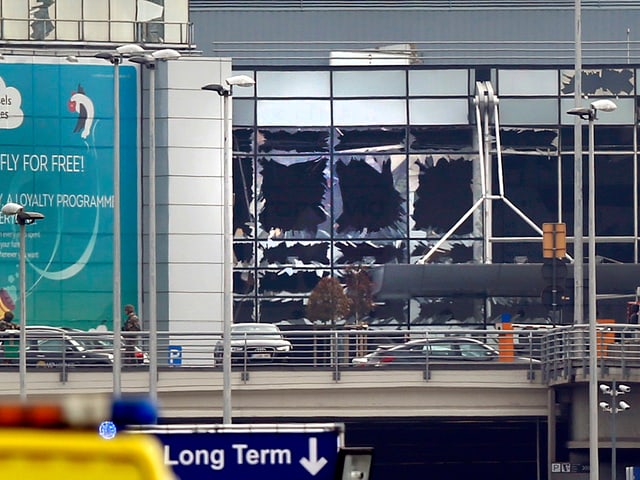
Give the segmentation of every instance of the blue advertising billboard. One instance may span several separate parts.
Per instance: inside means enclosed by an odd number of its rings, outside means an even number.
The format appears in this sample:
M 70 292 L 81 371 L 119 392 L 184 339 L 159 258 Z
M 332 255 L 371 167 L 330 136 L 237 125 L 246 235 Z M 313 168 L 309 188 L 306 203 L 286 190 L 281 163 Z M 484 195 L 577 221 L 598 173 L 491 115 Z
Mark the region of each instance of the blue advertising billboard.
M 7 58 L 0 67 L 0 205 L 19 203 L 25 210 L 42 213 L 46 218 L 26 227 L 26 293 L 29 324 L 64 326 L 87 329 L 103 325 L 110 329 L 112 324 L 113 273 L 114 165 L 114 67 L 108 63 L 72 64 L 59 59 Z M 119 69 L 120 87 L 120 174 L 122 303 L 137 303 L 138 295 L 139 127 L 139 108 L 137 68 L 122 65 Z M 0 310 L 14 310 L 19 322 L 19 230 L 13 217 L 0 215 Z

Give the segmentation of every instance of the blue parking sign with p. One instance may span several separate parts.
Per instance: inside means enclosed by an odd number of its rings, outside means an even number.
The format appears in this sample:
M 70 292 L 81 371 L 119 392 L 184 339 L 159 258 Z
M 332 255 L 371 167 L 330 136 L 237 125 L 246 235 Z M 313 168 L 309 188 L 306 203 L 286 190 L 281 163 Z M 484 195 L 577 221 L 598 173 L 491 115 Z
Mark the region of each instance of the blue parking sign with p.
M 169 365 L 174 366 L 182 364 L 182 346 L 177 346 L 169 346 L 168 355 L 168 361 Z

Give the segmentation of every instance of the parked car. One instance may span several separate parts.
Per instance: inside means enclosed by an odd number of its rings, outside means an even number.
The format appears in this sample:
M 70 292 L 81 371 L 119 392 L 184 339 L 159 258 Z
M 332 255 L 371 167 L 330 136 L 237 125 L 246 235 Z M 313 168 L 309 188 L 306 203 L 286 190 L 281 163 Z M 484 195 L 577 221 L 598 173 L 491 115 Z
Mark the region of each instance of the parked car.
M 285 339 L 277 325 L 266 323 L 239 323 L 232 325 L 230 342 L 231 350 L 231 359 L 233 363 L 254 362 L 271 362 L 277 359 L 286 360 L 292 349 L 292 343 Z M 214 348 L 214 360 L 216 365 L 221 364 L 223 359 L 224 342 L 221 338 L 216 344 Z
M 113 332 L 87 332 L 82 330 L 70 328 L 64 328 L 76 339 L 83 343 L 87 350 L 101 352 L 113 353 Z M 135 346 L 133 350 L 133 364 L 149 364 L 149 357 L 147 353 L 142 350 L 139 346 Z M 121 348 L 123 361 L 127 359 L 124 338 L 121 342 Z
M 78 339 L 62 328 L 43 326 L 26 326 L 26 345 L 25 352 L 27 366 L 34 367 L 57 368 L 63 365 L 74 367 L 111 367 L 113 363 L 113 354 L 107 351 L 91 351 Z M 0 334 L 3 364 L 19 364 L 19 330 L 6 330 Z
M 375 351 L 363 356 L 352 359 L 352 365 L 359 367 L 374 367 L 395 366 L 424 365 L 427 360 L 431 363 L 470 362 L 486 362 L 497 361 L 500 353 L 497 349 L 476 339 L 461 337 L 443 337 L 437 338 L 411 340 L 400 345 L 381 347 Z M 517 361 L 525 361 L 538 362 L 537 360 L 517 357 Z

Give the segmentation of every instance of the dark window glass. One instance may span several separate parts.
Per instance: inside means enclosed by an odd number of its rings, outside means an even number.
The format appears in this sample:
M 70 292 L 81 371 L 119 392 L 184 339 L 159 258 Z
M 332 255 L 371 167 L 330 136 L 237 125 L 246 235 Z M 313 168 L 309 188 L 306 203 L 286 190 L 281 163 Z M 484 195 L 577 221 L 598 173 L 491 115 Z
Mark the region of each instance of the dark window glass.
M 323 153 L 329 151 L 329 130 L 281 129 L 260 129 L 258 132 L 258 152 L 275 154 L 282 153 Z
M 419 180 L 414 200 L 412 217 L 415 223 L 415 230 L 435 231 L 443 233 L 449 230 L 467 211 L 473 204 L 473 197 L 471 188 L 472 180 L 472 162 L 462 158 L 452 159 L 429 157 L 423 161 L 416 162 L 419 169 Z M 458 235 L 471 233 L 472 225 L 470 217 L 457 229 L 456 234 Z
M 259 293 L 268 295 L 299 294 L 307 294 L 311 292 L 321 278 L 316 271 L 310 270 L 290 270 L 286 271 L 279 270 L 275 271 L 259 271 Z
M 558 199 L 557 188 L 558 174 L 557 156 L 502 155 L 503 164 L 505 191 L 505 196 L 514 207 L 519 210 L 534 224 L 541 227 L 542 223 L 557 221 Z M 503 201 L 495 200 L 493 204 L 493 233 L 498 236 L 531 236 L 540 235 L 528 223 L 523 220 L 512 206 Z M 497 162 L 494 158 L 493 172 L 497 172 Z
M 367 264 L 406 263 L 406 248 L 405 244 L 389 243 L 360 242 L 351 241 L 347 242 L 337 242 L 335 245 L 338 255 L 335 261 L 338 264 L 358 264 L 362 263 Z
M 358 235 L 398 236 L 403 234 L 405 229 L 405 201 L 401 193 L 396 189 L 391 158 L 387 157 L 367 157 L 363 159 L 355 157 L 338 161 L 335 168 L 339 187 L 334 198 L 334 207 L 336 234 L 345 236 Z M 396 168 L 396 172 L 402 177 L 404 169 Z
M 233 218 L 234 236 L 239 236 L 250 237 L 255 235 L 255 218 L 252 210 L 252 206 L 254 198 L 253 175 L 253 160 L 251 157 L 233 158 L 233 191 L 234 195 L 233 208 Z
M 343 127 L 335 129 L 335 152 L 366 153 L 386 152 L 393 151 L 404 151 L 406 147 L 406 134 L 404 128 L 350 128 Z
M 416 152 L 441 152 L 445 151 L 464 152 L 470 152 L 477 151 L 477 146 L 474 141 L 474 126 L 450 126 L 445 127 L 410 127 L 410 150 Z
M 501 138 L 501 146 L 503 151 L 507 150 L 522 151 L 535 151 L 537 150 L 555 152 L 558 150 L 558 131 L 549 129 L 506 128 L 501 128 L 500 132 Z
M 258 246 L 262 251 L 260 266 L 296 265 L 300 263 L 314 265 L 329 265 L 329 242 L 312 243 L 308 242 L 303 243 L 297 242 L 270 242 L 268 243 L 262 243 Z
M 594 125 L 594 143 L 596 151 L 600 150 L 617 151 L 629 151 L 633 150 L 634 140 L 634 126 L 615 126 L 598 124 Z M 574 150 L 574 126 L 563 126 L 561 129 L 561 149 L 566 152 Z M 587 155 L 589 147 L 589 138 L 588 125 L 583 125 L 582 132 L 582 144 L 583 153 Z
M 248 128 L 233 128 L 233 152 L 251 153 L 253 150 L 253 130 Z
M 296 159 L 276 159 L 259 158 L 261 184 L 260 199 L 263 207 L 259 213 L 260 226 L 263 232 L 268 232 L 269 237 L 280 238 L 286 236 L 296 237 L 292 232 L 303 232 L 300 236 L 307 238 L 316 236 L 319 226 L 328 219 L 328 213 L 323 203 L 323 199 L 327 190 L 327 180 L 324 172 L 328 162 L 328 158 L 319 158 L 308 161 L 296 161 Z

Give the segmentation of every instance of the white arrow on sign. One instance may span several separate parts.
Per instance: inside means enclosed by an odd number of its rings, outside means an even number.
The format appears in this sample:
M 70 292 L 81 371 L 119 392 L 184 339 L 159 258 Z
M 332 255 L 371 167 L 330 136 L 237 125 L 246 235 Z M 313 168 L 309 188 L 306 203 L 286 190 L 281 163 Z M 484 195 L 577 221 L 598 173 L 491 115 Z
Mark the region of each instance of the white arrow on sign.
M 309 437 L 309 458 L 303 458 L 299 461 L 302 465 L 311 475 L 315 476 L 327 463 L 327 461 L 324 457 L 318 458 L 317 443 L 317 438 L 313 437 Z

